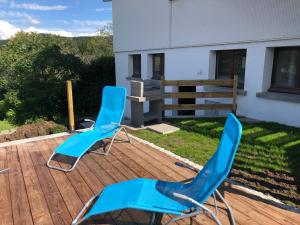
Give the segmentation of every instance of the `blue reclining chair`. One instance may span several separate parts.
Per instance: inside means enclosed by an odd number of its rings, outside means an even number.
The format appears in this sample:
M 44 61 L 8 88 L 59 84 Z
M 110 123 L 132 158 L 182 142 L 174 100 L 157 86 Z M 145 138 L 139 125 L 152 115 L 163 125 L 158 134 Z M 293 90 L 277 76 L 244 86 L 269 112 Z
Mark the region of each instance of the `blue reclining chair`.
M 227 177 L 230 171 L 240 140 L 242 132 L 242 127 L 239 121 L 233 114 L 229 114 L 224 129 L 218 148 L 216 152 L 207 163 L 203 169 L 192 179 L 186 182 L 170 182 L 147 179 L 140 178 L 110 185 L 105 188 L 101 192 L 90 199 L 79 213 L 71 225 L 79 224 L 91 217 L 107 213 L 127 209 L 134 209 L 152 212 L 153 214 L 150 224 L 154 223 L 156 214 L 168 214 L 178 216 L 169 220 L 166 224 L 170 224 L 181 219 L 194 217 L 203 212 L 207 212 L 214 220 L 217 224 L 221 224 L 215 213 L 213 213 L 210 209 L 203 205 L 211 195 L 218 195 L 228 208 L 231 223 L 235 225 L 233 214 L 231 209 L 217 189 Z
M 102 104 L 97 120 L 94 123 L 90 130 L 70 137 L 62 144 L 56 148 L 51 156 L 47 162 L 47 166 L 50 168 L 55 169 L 66 172 L 72 171 L 76 166 L 79 160 L 95 143 L 103 140 L 107 138 L 111 138 L 108 149 L 106 151 L 106 145 L 102 141 L 103 152 L 92 151 L 99 154 L 107 155 L 108 154 L 113 143 L 116 139 L 117 134 L 122 130 L 124 130 L 128 140 L 117 139 L 121 141 L 126 141 L 130 142 L 130 139 L 125 128 L 120 125 L 124 112 L 126 101 L 126 89 L 122 87 L 117 87 L 107 86 L 103 89 Z M 76 159 L 71 168 L 63 168 L 55 166 L 50 164 L 53 157 L 58 154 L 69 157 L 72 157 Z

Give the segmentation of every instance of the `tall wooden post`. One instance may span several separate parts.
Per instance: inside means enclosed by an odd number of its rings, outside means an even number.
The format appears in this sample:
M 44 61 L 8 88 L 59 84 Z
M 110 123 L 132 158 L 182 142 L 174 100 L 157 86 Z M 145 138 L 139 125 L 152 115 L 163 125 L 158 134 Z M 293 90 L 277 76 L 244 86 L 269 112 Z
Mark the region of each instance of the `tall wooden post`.
M 161 117 L 159 119 L 161 123 L 162 120 L 164 116 L 165 118 L 164 104 L 165 106 L 165 77 L 163 74 L 161 77 L 161 98 L 162 96 L 161 105 L 160 107 L 162 108 L 160 109 L 161 111 Z
M 237 108 L 237 96 L 238 80 L 238 76 L 236 75 L 234 75 L 233 88 L 233 100 L 232 107 L 232 111 L 236 116 Z
M 69 129 L 70 131 L 74 131 L 75 127 L 74 117 L 73 100 L 72 86 L 72 82 L 73 81 L 69 80 L 67 82 L 67 90 L 68 106 L 69 122 Z

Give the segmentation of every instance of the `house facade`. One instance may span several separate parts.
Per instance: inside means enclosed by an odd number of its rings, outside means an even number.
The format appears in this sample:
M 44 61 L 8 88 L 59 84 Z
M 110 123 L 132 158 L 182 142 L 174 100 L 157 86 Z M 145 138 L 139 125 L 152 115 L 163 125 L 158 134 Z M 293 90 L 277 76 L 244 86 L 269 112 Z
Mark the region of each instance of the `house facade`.
M 260 120 L 269 121 L 300 127 L 300 0 L 294 0 L 172 0 L 113 0 L 114 48 L 116 60 L 116 74 L 117 84 L 127 87 L 130 94 L 130 79 L 159 79 L 163 75 L 167 80 L 190 79 L 231 79 L 234 74 L 238 75 L 239 83 L 238 82 L 239 93 L 237 101 L 237 114 Z M 125 115 L 130 118 L 131 105 L 129 101 Z M 176 116 L 177 111 L 169 111 L 164 114 L 170 116 Z M 196 116 L 203 116 L 205 111 L 195 111 Z M 202 91 L 203 87 L 194 87 L 198 91 Z M 196 99 L 197 104 L 206 100 Z M 220 102 L 225 100 L 216 99 L 212 101 Z

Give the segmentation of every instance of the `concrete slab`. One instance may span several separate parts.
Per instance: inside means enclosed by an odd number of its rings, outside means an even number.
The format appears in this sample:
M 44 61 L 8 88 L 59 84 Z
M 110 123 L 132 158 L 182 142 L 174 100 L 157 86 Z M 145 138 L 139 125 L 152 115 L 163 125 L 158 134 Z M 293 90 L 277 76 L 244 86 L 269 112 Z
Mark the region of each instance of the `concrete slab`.
M 156 132 L 160 134 L 169 134 L 177 131 L 180 130 L 179 128 L 168 124 L 163 123 L 159 123 L 161 124 L 152 125 L 148 127 L 147 128 L 152 131 Z

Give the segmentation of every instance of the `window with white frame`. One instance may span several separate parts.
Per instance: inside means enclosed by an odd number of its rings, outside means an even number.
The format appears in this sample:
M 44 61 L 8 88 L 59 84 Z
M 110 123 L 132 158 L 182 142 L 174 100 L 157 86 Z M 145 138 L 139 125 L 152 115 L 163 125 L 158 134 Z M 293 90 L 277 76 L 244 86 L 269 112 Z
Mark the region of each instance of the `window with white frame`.
M 237 50 L 222 50 L 216 51 L 216 69 L 215 78 L 218 79 L 233 79 L 235 74 L 238 76 L 238 88 L 244 89 L 244 85 L 245 72 L 246 64 L 246 49 L 239 49 Z
M 275 48 L 274 51 L 273 69 L 272 74 L 271 85 L 269 91 L 288 93 L 300 94 L 300 46 L 295 47 L 283 47 Z

